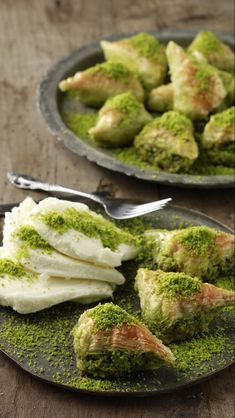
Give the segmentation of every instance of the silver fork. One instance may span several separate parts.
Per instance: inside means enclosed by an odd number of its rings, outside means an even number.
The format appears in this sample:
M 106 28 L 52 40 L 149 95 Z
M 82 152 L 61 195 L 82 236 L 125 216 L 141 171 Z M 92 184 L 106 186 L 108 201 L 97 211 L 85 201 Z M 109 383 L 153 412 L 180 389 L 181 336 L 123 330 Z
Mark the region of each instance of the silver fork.
M 172 199 L 170 198 L 160 200 L 153 202 L 142 204 L 134 204 L 125 202 L 121 202 L 107 197 L 102 193 L 88 193 L 65 187 L 60 185 L 43 182 L 30 176 L 18 173 L 8 173 L 7 176 L 8 180 L 15 186 L 19 188 L 25 189 L 45 191 L 50 193 L 53 192 L 72 194 L 82 197 L 90 199 L 102 205 L 107 213 L 111 218 L 118 219 L 127 219 L 136 217 L 155 211 L 159 210 L 166 206 Z

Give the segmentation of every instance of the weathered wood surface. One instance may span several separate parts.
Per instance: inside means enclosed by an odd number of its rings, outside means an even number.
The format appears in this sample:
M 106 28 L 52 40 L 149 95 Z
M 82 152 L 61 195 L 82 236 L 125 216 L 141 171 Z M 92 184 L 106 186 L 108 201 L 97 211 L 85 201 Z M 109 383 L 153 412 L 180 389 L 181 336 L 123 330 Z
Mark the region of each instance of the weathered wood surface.
M 50 65 L 64 55 L 84 44 L 114 33 L 129 31 L 158 30 L 168 28 L 191 29 L 207 29 L 232 32 L 234 11 L 232 0 L 223 1 L 217 0 L 212 1 L 156 0 L 135 1 L 121 0 L 57 0 L 53 1 L 1 0 L 0 5 L 0 185 L 0 203 L 20 200 L 26 196 L 26 192 L 14 189 L 6 180 L 6 171 L 18 171 L 35 175 L 47 180 L 90 191 L 108 189 L 117 197 L 141 198 L 147 200 L 172 196 L 175 204 L 200 210 L 232 227 L 234 223 L 233 213 L 234 203 L 231 190 L 215 191 L 184 190 L 150 184 L 125 177 L 100 168 L 73 154 L 56 141 L 48 131 L 36 108 L 36 91 L 38 82 Z M 234 416 L 234 392 L 232 368 L 204 383 L 174 394 L 146 399 L 113 399 L 84 396 L 67 392 L 40 382 L 19 369 L 0 354 L 0 418 L 62 417 L 101 418 L 108 417 L 170 417 L 201 417 L 228 418 Z

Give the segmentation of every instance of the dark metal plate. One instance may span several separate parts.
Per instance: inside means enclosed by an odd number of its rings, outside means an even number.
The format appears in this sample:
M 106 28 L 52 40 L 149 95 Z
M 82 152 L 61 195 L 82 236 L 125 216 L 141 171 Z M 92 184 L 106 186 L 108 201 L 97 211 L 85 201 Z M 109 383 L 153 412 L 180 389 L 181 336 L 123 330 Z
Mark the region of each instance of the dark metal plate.
M 83 380 L 78 380 L 78 374 L 73 353 L 72 339 L 70 332 L 80 315 L 88 306 L 69 303 L 65 303 L 31 315 L 21 315 L 14 312 L 9 308 L 0 308 L 0 349 L 19 366 L 31 374 L 44 381 L 64 388 L 69 390 L 98 395 L 117 396 L 147 396 L 171 392 L 200 382 L 213 376 L 231 365 L 234 360 L 231 348 L 234 341 L 234 337 L 231 325 L 233 320 L 232 312 L 225 312 L 212 325 L 209 335 L 214 336 L 221 326 L 225 329 L 226 342 L 220 352 L 214 353 L 209 361 L 203 361 L 199 368 L 192 365 L 192 369 L 186 372 L 176 369 L 164 367 L 154 371 L 149 371 L 133 374 L 132 376 L 112 381 L 111 388 L 102 386 L 102 380 L 100 387 L 93 390 L 85 388 Z M 169 207 L 156 213 L 142 217 L 143 221 L 152 226 L 158 228 L 174 229 L 192 225 L 204 225 L 228 232 L 232 232 L 229 228 L 198 212 L 173 206 Z M 126 284 L 118 288 L 114 295 L 114 302 L 126 308 L 130 302 L 138 309 L 138 298 L 133 289 L 133 279 L 138 265 L 134 261 L 124 263 L 123 271 L 127 279 Z M 21 338 L 12 340 L 4 330 L 10 328 L 14 334 L 19 335 L 17 329 L 22 329 Z M 91 209 L 97 210 L 97 204 L 90 204 Z M 47 329 L 46 338 L 44 334 L 45 326 Z M 25 335 L 28 339 L 25 347 Z M 51 353 L 54 353 L 51 360 Z
M 73 74 L 78 70 L 82 70 L 104 60 L 103 55 L 98 41 L 75 51 L 57 63 L 50 69 L 45 77 L 40 84 L 38 92 L 38 101 L 39 109 L 47 124 L 51 132 L 68 148 L 73 152 L 81 156 L 85 156 L 88 160 L 108 169 L 144 180 L 168 185 L 172 185 L 181 187 L 202 188 L 226 188 L 234 186 L 234 175 L 212 175 L 208 176 L 200 175 L 194 175 L 174 174 L 144 169 L 138 167 L 130 164 L 124 163 L 117 159 L 112 155 L 112 151 L 101 148 L 80 138 L 67 128 L 61 116 L 61 112 L 60 108 L 63 101 L 63 94 L 58 91 L 58 85 L 59 81 Z M 165 43 L 172 39 L 183 46 L 187 46 L 196 34 L 196 31 L 180 31 L 168 30 L 160 32 L 149 32 L 154 35 L 161 41 Z M 234 47 L 234 40 L 232 35 L 222 33 L 218 33 L 219 38 Z M 105 39 L 114 40 L 124 37 L 134 35 L 129 33 L 109 37 Z M 77 111 L 86 109 L 80 103 L 80 110 L 78 104 Z

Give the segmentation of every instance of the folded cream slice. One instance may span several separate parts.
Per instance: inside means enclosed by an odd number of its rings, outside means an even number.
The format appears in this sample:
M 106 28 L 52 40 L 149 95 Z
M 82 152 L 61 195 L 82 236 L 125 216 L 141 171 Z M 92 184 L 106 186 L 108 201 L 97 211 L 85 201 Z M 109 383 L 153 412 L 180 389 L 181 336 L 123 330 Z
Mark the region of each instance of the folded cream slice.
M 97 265 L 80 260 L 74 259 L 60 253 L 52 248 L 47 242 L 42 239 L 30 224 L 30 219 L 29 215 L 31 211 L 36 205 L 29 197 L 23 201 L 19 207 L 13 209 L 11 213 L 6 213 L 3 234 L 3 244 L 9 254 L 14 258 L 20 261 L 25 267 L 34 272 L 44 274 L 44 277 L 59 277 L 69 279 L 86 279 L 99 280 L 115 284 L 123 284 L 125 280 L 124 276 L 118 271 L 113 268 Z M 37 248 L 36 244 L 31 238 L 32 246 L 27 240 L 27 235 L 34 232 L 35 236 L 35 242 L 38 237 L 45 245 L 41 245 L 41 248 Z
M 53 247 L 62 253 L 74 258 L 102 265 L 106 265 L 114 267 L 121 265 L 122 261 L 134 258 L 138 252 L 136 245 L 135 239 L 131 234 L 120 229 L 111 222 L 94 212 L 89 210 L 88 206 L 80 203 L 66 201 L 50 197 L 43 200 L 33 208 L 29 215 L 30 221 L 39 234 Z
M 46 279 L 41 275 L 31 272 L 25 268 L 19 263 L 8 257 L 5 249 L 0 248 L 0 305 L 5 306 L 9 306 L 19 313 L 24 314 L 33 313 L 63 302 L 70 301 L 86 304 L 95 302 L 112 297 L 114 288 L 112 284 L 105 282 L 94 280 L 77 279 L 65 280 L 61 280 L 61 278 L 51 277 Z

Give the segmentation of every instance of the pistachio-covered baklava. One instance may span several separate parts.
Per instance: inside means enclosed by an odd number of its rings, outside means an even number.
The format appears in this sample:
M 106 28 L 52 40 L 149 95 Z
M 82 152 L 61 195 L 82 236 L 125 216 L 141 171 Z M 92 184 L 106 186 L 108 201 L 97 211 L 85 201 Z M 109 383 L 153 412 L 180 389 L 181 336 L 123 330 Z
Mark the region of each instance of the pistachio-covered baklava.
M 162 84 L 166 75 L 167 69 L 167 62 L 165 52 L 165 46 L 158 41 L 154 36 L 143 32 L 129 38 L 126 38 L 111 42 L 105 40 L 100 42 L 103 50 L 106 60 L 123 64 L 138 75 L 145 89 L 148 91 Z
M 161 341 L 151 334 L 151 332 L 140 322 L 134 317 L 118 306 L 111 303 L 97 306 L 84 312 L 79 319 L 72 332 L 74 339 L 74 348 L 76 356 L 77 366 L 80 371 L 95 376 L 118 376 L 128 374 L 137 370 L 157 368 L 163 364 L 170 365 L 174 365 L 174 356 L 168 347 L 163 345 Z
M 183 272 L 187 274 L 200 277 L 209 280 L 213 280 L 218 277 L 221 273 L 225 274 L 232 270 L 234 266 L 234 237 L 232 234 L 217 230 L 204 226 L 194 226 L 182 229 L 169 231 L 165 230 L 149 230 L 146 234 L 154 243 L 154 259 L 159 269 L 166 271 Z
M 198 156 L 198 147 L 193 135 L 194 133 L 193 126 L 189 118 L 175 111 L 170 111 L 165 113 L 160 117 L 156 118 L 144 127 L 143 129 L 135 139 L 134 145 L 138 153 L 143 160 L 151 163 L 158 168 L 172 172 L 185 172 L 190 168 Z
M 234 53 L 231 48 L 220 40 L 213 32 L 207 31 L 202 31 L 198 33 L 198 34 L 189 46 L 188 50 L 197 60 L 208 63 L 218 68 L 226 71 L 233 72 L 234 68 L 234 59 L 235 61 Z
M 144 91 L 142 85 L 134 74 L 125 66 L 119 63 L 105 62 L 104 63 L 98 64 L 85 70 L 77 72 L 75 75 L 59 82 L 59 87 L 61 91 L 76 91 L 81 101 L 85 104 L 96 107 L 102 106 L 107 99 L 116 95 L 130 90 L 140 101 L 144 101 Z
M 222 112 L 211 116 L 209 121 L 206 125 L 202 137 L 202 145 L 205 150 L 208 157 L 211 163 L 216 164 L 221 164 L 233 167 L 235 160 L 235 129 L 234 125 L 235 119 L 235 107 L 231 107 Z
M 92 137 L 100 146 L 107 147 L 114 147 L 126 145 L 130 145 L 133 141 L 135 137 L 143 127 L 146 124 L 152 120 L 151 115 L 147 112 L 142 103 L 138 101 L 134 94 L 130 92 L 126 92 L 109 99 L 100 110 L 96 125 L 89 131 Z
M 143 318 L 147 326 L 165 343 L 190 338 L 199 333 L 207 332 L 211 322 L 217 314 L 219 308 L 234 304 L 234 292 L 219 288 L 211 284 L 201 282 L 199 278 L 190 276 L 183 273 L 167 273 L 160 270 L 154 271 L 146 269 L 139 269 L 135 281 L 135 286 L 140 298 L 141 309 Z
M 208 114 L 220 106 L 228 93 L 218 69 L 206 63 L 199 62 L 187 54 L 185 50 L 174 42 L 170 41 L 166 48 L 166 52 L 170 69 L 171 79 L 173 85 L 174 103 L 174 109 L 188 116 L 192 119 L 202 119 L 208 116 Z

